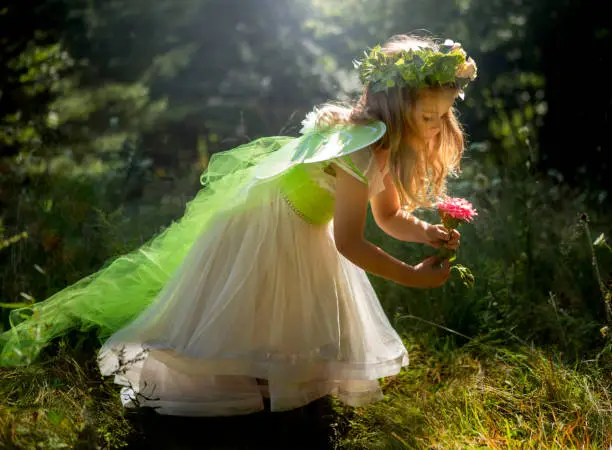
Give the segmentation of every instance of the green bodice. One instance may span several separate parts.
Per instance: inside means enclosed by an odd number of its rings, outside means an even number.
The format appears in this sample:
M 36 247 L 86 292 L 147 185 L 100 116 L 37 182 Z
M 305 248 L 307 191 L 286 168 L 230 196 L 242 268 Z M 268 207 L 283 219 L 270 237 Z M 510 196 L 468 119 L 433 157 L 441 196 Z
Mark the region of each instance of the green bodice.
M 281 194 L 283 197 L 300 217 L 309 223 L 316 225 L 322 225 L 328 223 L 334 217 L 335 196 L 326 189 L 320 186 L 313 178 L 312 174 L 306 169 L 305 164 L 300 164 L 293 167 L 281 176 L 280 183 Z M 365 175 L 355 166 L 348 155 L 342 157 L 345 161 L 361 179 L 367 182 Z
M 312 177 L 303 165 L 301 164 L 292 168 L 281 177 L 280 182 L 281 195 L 298 215 L 307 222 L 316 225 L 323 225 L 329 222 L 333 218 L 334 212 L 335 198 L 333 194 L 320 186 Z

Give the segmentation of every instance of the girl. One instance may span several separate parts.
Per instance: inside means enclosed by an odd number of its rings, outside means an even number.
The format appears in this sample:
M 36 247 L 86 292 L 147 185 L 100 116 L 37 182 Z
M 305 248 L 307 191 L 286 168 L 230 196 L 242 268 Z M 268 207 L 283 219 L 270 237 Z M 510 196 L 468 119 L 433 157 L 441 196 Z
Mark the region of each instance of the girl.
M 396 374 L 409 361 L 406 349 L 390 324 L 365 273 L 368 272 L 414 288 L 440 287 L 449 277 L 449 263 L 429 258 L 413 266 L 397 260 L 363 238 L 368 201 L 378 226 L 395 239 L 458 248 L 459 233 L 449 236 L 442 226 L 419 221 L 407 211 L 429 206 L 444 193 L 446 175 L 457 169 L 463 150 L 463 134 L 451 108 L 455 99 L 476 73 L 476 67 L 459 45 L 447 41 L 443 46 L 422 38 L 397 35 L 382 48 L 376 47 L 357 64 L 364 87 L 360 100 L 352 107 L 326 105 L 310 114 L 299 138 L 279 137 L 263 138 L 232 150 L 214 155 L 202 179 L 205 188 L 190 202 L 183 217 L 144 246 L 113 261 L 98 272 L 25 311 L 15 311 L 11 317 L 13 328 L 0 336 L 1 365 L 28 364 L 49 340 L 78 325 L 82 330 L 96 326 L 104 342 L 97 357 L 102 375 L 113 375 L 122 388 L 122 400 L 126 406 L 152 406 L 162 414 L 205 416 L 245 414 L 263 409 L 262 396 L 269 397 L 272 412 L 296 408 L 331 393 L 350 405 L 359 406 L 382 398 L 378 378 Z

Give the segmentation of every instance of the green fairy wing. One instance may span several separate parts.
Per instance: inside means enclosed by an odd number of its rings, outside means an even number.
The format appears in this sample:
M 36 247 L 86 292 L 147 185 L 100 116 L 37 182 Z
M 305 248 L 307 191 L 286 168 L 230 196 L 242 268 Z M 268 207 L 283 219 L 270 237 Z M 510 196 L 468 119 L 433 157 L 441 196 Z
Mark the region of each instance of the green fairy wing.
M 265 137 L 225 152 L 213 154 L 201 179 L 204 186 L 186 206 L 184 215 L 144 244 L 128 253 L 110 258 L 100 270 L 59 291 L 50 297 L 25 308 L 13 309 L 9 316 L 11 328 L 0 333 L 0 367 L 27 365 L 37 358 L 41 350 L 56 338 L 73 329 L 84 331 L 95 329 L 101 341 L 128 324 L 155 300 L 167 281 L 181 266 L 190 249 L 199 236 L 229 214 L 248 210 L 261 203 L 267 183 L 262 183 L 263 190 L 252 196 L 247 194 L 258 179 L 272 178 L 299 164 L 324 161 L 354 152 L 375 142 L 383 136 L 386 130 L 382 122 L 361 126 L 344 126 L 308 132 L 297 138 L 283 136 Z M 296 187 L 304 188 L 302 184 L 297 183 L 283 193 L 295 200 L 294 204 L 303 209 L 310 216 L 327 220 L 334 203 L 317 196 L 316 208 L 307 210 L 303 200 L 311 201 L 314 197 L 303 197 Z M 273 182 L 269 192 L 276 193 Z M 295 184 L 295 178 L 287 181 Z
M 378 141 L 386 133 L 386 127 L 383 122 L 377 121 L 367 125 L 343 125 L 321 130 L 316 130 L 309 132 L 298 138 L 292 140 L 268 156 L 259 163 L 255 173 L 256 179 L 265 179 L 274 177 L 299 164 L 321 162 L 343 156 L 364 148 Z

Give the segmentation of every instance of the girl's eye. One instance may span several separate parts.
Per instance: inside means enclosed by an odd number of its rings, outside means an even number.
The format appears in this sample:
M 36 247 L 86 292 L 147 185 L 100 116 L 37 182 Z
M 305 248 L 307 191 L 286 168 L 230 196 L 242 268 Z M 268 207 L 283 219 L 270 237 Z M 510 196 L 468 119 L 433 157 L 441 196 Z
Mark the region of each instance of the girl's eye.
M 429 117 L 423 117 L 423 121 L 427 122 L 433 120 Z

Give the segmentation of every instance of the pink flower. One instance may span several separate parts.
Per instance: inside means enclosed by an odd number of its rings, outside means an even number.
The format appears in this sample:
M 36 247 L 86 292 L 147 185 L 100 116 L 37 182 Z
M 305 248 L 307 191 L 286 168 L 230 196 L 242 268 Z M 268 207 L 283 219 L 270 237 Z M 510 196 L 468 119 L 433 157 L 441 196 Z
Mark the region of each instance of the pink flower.
M 448 216 L 452 218 L 468 222 L 471 222 L 474 217 L 478 214 L 470 202 L 462 198 L 455 198 L 449 197 L 436 204 L 441 217 Z
M 474 217 L 478 214 L 470 202 L 462 198 L 456 198 L 448 197 L 436 204 L 440 218 L 441 218 L 445 229 L 449 231 L 454 230 L 463 222 L 471 222 Z M 452 268 L 458 270 L 462 280 L 467 287 L 474 287 L 475 278 L 469 269 L 463 266 L 455 264 Z M 451 262 L 456 260 L 457 253 L 455 249 L 450 249 L 446 247 L 439 247 L 436 256 L 442 260 L 447 260 Z

